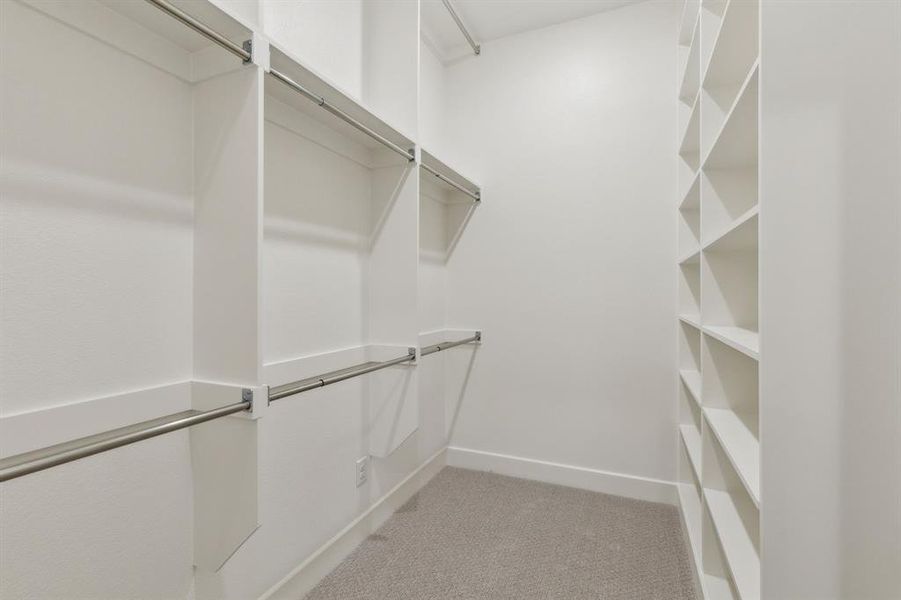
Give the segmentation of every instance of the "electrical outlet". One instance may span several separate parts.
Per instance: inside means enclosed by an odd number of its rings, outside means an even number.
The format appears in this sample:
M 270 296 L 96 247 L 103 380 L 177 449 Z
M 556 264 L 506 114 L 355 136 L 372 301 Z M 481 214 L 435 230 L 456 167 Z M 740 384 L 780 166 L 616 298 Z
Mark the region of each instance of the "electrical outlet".
M 359 487 L 363 485 L 367 482 L 369 469 L 370 460 L 369 456 L 365 456 L 358 459 L 355 464 L 355 473 L 356 487 Z

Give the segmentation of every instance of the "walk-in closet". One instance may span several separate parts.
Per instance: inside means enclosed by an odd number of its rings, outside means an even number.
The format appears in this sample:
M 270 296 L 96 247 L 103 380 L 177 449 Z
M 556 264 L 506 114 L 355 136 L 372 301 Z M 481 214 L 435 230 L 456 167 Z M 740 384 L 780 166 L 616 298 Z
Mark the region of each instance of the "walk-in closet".
M 874 0 L 0 0 L 0 600 L 646 600 L 901 600 L 901 1 Z

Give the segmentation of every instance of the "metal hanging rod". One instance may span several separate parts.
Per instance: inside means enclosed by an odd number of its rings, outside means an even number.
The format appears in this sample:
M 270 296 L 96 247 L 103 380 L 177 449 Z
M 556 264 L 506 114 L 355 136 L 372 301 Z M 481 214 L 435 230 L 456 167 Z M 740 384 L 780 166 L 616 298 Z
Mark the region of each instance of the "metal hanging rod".
M 360 122 L 340 109 L 328 103 L 326 99 L 311 91 L 274 69 L 270 69 L 269 74 L 290 88 L 298 92 L 324 109 L 385 146 L 410 161 L 415 160 L 415 155 L 413 151 L 404 149 Z
M 137 442 L 250 409 L 252 404 L 250 390 L 245 390 L 241 402 L 205 411 L 189 410 L 134 424 L 13 456 L 0 460 L 0 482 L 6 481 Z
M 480 55 L 480 45 L 475 42 L 460 18 L 451 4 L 450 0 L 442 0 L 444 5 L 472 48 L 476 55 Z
M 455 181 L 445 176 L 425 163 L 421 163 L 420 166 L 433 175 L 442 181 L 474 199 L 477 202 L 481 202 L 480 191 L 474 192 Z
M 422 348 L 421 353 L 420 351 L 421 356 L 426 356 L 432 354 L 458 346 L 470 343 L 481 341 L 481 331 L 476 331 L 473 336 L 464 339 L 451 342 L 443 342 Z
M 249 62 L 253 59 L 251 52 L 239 45 L 233 42 L 175 6 L 164 0 L 145 0 L 160 9 L 179 21 L 230 52 L 240 58 L 245 62 Z
M 340 370 L 330 372 L 279 386 L 269 388 L 269 402 L 329 385 L 355 377 L 414 360 L 416 356 L 415 348 L 409 348 L 407 355 L 390 360 L 379 362 L 371 361 Z

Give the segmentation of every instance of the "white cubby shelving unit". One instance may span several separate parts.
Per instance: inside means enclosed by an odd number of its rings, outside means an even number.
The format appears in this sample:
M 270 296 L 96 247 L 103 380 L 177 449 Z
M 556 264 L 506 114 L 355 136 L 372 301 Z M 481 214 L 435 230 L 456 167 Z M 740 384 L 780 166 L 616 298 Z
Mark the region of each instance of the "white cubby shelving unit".
M 760 207 L 758 190 L 759 0 L 688 0 L 684 5 L 678 41 L 680 57 L 677 98 L 679 120 L 677 209 L 678 213 L 678 376 L 679 500 L 700 587 L 707 599 L 753 600 L 760 597 L 760 482 L 759 375 L 760 347 L 758 285 Z

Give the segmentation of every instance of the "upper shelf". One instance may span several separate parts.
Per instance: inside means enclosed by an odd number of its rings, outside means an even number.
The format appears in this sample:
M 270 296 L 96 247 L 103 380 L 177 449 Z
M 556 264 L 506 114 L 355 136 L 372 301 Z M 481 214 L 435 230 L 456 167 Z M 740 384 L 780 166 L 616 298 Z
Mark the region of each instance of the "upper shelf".
M 119 0 L 98 0 L 104 5 L 166 39 L 186 51 L 192 53 L 217 45 L 214 41 L 196 31 L 167 11 L 167 5 L 220 35 L 238 47 L 253 36 L 250 28 L 241 23 L 210 2 L 203 0 L 178 0 L 127 2 Z
M 700 11 L 701 35 L 701 66 L 702 72 L 706 72 L 714 46 L 717 37 L 719 33 L 723 15 L 728 4 L 728 0 L 702 0 Z
M 736 168 L 745 167 L 758 164 L 758 69 L 754 66 L 744 83 L 735 102 L 725 117 L 722 127 L 716 137 L 703 163 L 704 169 Z
M 684 4 L 680 22 L 679 35 L 679 44 L 686 47 L 690 45 L 692 37 L 697 20 L 700 0 L 686 0 Z
M 721 231 L 704 242 L 703 248 L 708 254 L 716 252 L 731 252 L 747 250 L 756 250 L 758 246 L 758 229 L 759 213 L 758 206 L 756 205 L 733 221 Z
M 709 88 L 730 85 L 742 79 L 759 55 L 758 38 L 758 26 L 759 4 L 756 0 L 730 0 L 724 9 L 721 23 L 704 76 L 703 82 L 704 88 Z
M 421 153 L 421 168 L 426 179 L 430 181 L 444 193 L 436 195 L 441 202 L 448 204 L 453 204 L 477 202 L 481 201 L 481 187 L 450 167 L 422 148 Z
M 741 327 L 734 326 L 710 325 L 705 325 L 701 325 L 704 333 L 755 360 L 759 360 L 759 332 Z
M 97 2 L 50 2 L 34 0 L 21 0 L 23 4 L 50 17 L 187 82 L 194 82 L 225 71 L 242 67 L 242 61 L 248 54 L 242 47 L 243 42 L 252 37 L 252 30 L 206 0 L 142 1 L 101 0 Z M 217 43 L 197 30 L 204 31 L 221 42 Z
M 691 106 L 694 102 L 700 89 L 700 59 L 699 48 L 700 44 L 698 30 L 698 19 L 696 16 L 692 38 L 679 90 L 679 99 L 685 104 Z
M 297 109 L 363 146 L 376 151 L 386 150 L 385 156 L 393 155 L 399 163 L 415 160 L 414 140 L 389 124 L 361 102 L 328 81 L 275 44 L 270 44 L 270 75 L 266 80 L 266 94 Z

